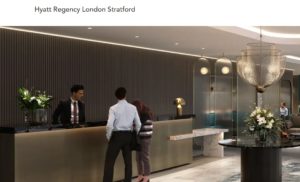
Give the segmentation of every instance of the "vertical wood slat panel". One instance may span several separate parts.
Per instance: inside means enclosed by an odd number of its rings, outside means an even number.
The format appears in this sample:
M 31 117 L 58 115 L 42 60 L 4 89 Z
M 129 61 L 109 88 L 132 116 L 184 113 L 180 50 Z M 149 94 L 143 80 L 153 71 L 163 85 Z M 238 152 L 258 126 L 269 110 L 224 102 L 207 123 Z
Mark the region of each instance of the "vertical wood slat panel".
M 146 102 L 156 115 L 175 114 L 175 107 L 172 103 L 175 97 L 181 96 L 186 99 L 188 104 L 183 111 L 186 113 L 192 113 L 193 109 L 193 64 L 196 59 L 191 57 L 124 47 L 48 36 L 8 30 L 0 29 L 0 84 L 2 85 L 0 93 L 2 99 L 0 105 L 0 126 L 24 126 L 23 119 L 23 114 L 17 106 L 17 89 L 22 86 L 43 90 L 55 97 L 48 112 L 48 116 L 51 121 L 51 114 L 60 100 L 68 98 L 70 94 L 70 88 L 73 83 L 82 83 L 85 87 L 85 97 L 87 121 L 107 120 L 108 107 L 117 102 L 114 96 L 115 89 L 119 86 L 125 86 L 128 91 L 128 101 L 138 98 Z

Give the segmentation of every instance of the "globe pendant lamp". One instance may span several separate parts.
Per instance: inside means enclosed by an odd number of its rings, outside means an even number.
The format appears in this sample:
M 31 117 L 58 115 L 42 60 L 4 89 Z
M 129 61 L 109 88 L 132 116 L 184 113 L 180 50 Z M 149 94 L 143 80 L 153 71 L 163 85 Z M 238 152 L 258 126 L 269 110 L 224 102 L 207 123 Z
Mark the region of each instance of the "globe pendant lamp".
M 200 69 L 199 70 L 200 74 L 203 75 L 208 75 L 210 72 L 210 64 L 209 62 L 205 57 L 201 56 L 198 60 L 200 61 L 201 65 Z
M 215 64 L 216 71 L 215 72 L 216 75 L 228 75 L 232 73 L 232 64 L 230 60 L 223 55 L 223 57 L 218 59 Z
M 265 89 L 281 78 L 284 73 L 286 65 L 285 57 L 282 55 L 281 51 L 276 48 L 275 44 L 262 42 L 262 34 L 260 31 L 260 41 L 256 43 L 248 43 L 246 49 L 241 51 L 241 56 L 237 60 L 237 71 L 241 78 L 247 82 L 255 87 L 258 93 L 264 93 Z

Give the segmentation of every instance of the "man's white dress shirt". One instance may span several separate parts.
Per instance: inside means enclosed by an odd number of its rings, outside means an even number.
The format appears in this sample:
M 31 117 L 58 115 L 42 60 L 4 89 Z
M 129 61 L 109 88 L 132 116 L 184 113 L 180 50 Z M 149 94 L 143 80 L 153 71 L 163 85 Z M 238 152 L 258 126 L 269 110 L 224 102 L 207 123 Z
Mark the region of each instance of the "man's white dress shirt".
M 287 107 L 282 107 L 284 108 L 280 107 L 280 116 L 286 116 L 284 117 L 288 116 L 288 111 Z
M 74 123 L 74 118 L 76 117 L 77 124 L 79 121 L 79 114 L 78 101 L 73 99 L 72 98 L 71 96 L 71 116 L 70 120 L 73 125 Z M 74 113 L 74 108 L 75 110 L 74 105 L 75 103 L 76 111 L 75 116 Z
M 108 119 L 106 127 L 106 135 L 108 140 L 110 140 L 113 131 L 128 131 L 133 130 L 133 124 L 135 125 L 135 129 L 138 133 L 141 127 L 141 124 L 139 116 L 137 110 L 135 106 L 129 103 L 124 99 L 123 100 L 119 100 L 118 103 L 110 107 Z

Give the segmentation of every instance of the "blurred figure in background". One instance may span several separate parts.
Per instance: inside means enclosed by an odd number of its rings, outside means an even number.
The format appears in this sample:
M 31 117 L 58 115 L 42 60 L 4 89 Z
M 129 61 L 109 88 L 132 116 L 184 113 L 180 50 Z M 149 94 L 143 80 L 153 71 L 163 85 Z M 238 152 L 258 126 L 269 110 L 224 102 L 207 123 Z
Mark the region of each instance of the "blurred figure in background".
M 140 182 L 149 182 L 150 180 L 149 176 L 151 171 L 150 164 L 150 158 L 149 153 L 150 155 L 150 149 L 151 139 L 153 131 L 153 124 L 152 126 L 153 115 L 150 110 L 144 103 L 139 100 L 136 100 L 131 103 L 135 105 L 138 111 L 142 125 L 139 135 L 141 147 L 141 151 L 136 151 L 136 157 L 138 174 L 137 181 Z
M 287 136 L 288 138 L 288 134 L 287 132 L 288 126 L 286 121 L 288 118 L 288 108 L 286 107 L 286 103 L 284 102 L 282 102 L 280 108 L 280 117 L 281 117 L 283 122 L 282 125 L 282 136 L 286 138 Z
M 286 103 L 284 102 L 282 102 L 280 108 L 280 116 L 283 120 L 284 121 L 287 119 L 288 115 L 288 108 L 286 107 Z

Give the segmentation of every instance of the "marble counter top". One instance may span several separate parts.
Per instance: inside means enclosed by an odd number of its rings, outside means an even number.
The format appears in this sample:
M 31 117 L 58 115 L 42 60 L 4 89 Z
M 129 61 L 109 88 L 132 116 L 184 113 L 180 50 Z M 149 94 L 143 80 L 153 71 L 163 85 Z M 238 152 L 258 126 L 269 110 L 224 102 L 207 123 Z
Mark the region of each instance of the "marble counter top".
M 200 129 L 195 129 L 194 128 L 193 133 L 182 134 L 178 135 L 170 136 L 169 139 L 172 140 L 181 140 L 191 138 L 203 136 L 213 135 L 222 133 L 230 131 L 228 129 L 214 128 L 202 128 Z

